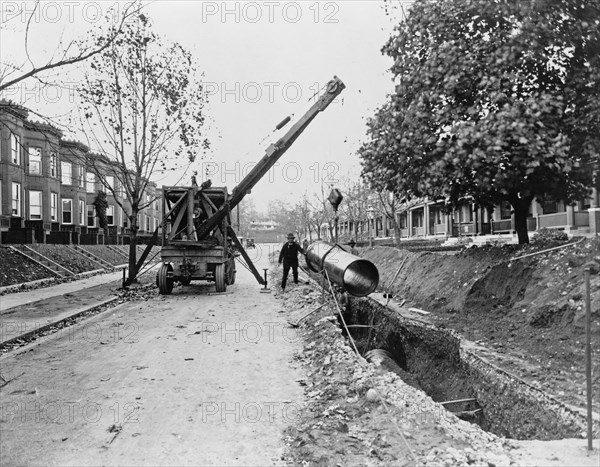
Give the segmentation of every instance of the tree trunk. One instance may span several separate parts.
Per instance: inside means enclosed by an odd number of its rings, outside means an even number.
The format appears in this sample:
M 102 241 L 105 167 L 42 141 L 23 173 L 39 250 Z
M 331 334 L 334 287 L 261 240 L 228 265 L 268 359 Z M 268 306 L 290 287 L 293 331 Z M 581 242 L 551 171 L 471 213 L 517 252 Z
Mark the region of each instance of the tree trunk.
M 129 273 L 127 281 L 127 285 L 131 285 L 135 280 L 137 276 L 137 233 L 138 229 L 137 222 L 137 213 L 134 213 L 130 218 L 130 234 L 129 257 Z
M 527 225 L 527 219 L 532 198 L 519 198 L 515 196 L 509 200 L 514 210 L 515 220 L 515 228 L 518 238 L 519 244 L 525 244 L 529 243 L 529 239 Z
M 394 221 L 393 224 L 395 240 L 395 244 L 398 246 L 401 246 L 401 231 L 400 227 L 398 223 Z

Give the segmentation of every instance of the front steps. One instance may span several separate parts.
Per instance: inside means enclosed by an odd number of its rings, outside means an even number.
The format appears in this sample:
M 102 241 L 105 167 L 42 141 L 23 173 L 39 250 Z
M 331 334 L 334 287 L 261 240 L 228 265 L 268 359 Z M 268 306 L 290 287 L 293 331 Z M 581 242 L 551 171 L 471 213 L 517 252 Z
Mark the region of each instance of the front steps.
M 25 245 L 13 245 L 8 248 L 10 248 L 19 254 L 33 261 L 43 267 L 57 277 L 64 278 L 73 276 L 76 274 L 29 247 Z

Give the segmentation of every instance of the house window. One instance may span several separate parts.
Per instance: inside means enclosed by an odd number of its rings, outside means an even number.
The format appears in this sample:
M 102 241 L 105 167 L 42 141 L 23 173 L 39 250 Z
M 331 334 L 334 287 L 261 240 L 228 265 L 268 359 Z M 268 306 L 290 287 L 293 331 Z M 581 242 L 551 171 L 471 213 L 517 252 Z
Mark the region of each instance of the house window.
M 29 147 L 29 173 L 32 174 L 41 175 L 42 171 L 42 159 L 41 148 L 37 147 Z
M 501 203 L 500 208 L 500 219 L 510 219 L 512 214 L 512 208 L 509 202 L 505 201 Z
M 402 229 L 406 229 L 408 226 L 407 219 L 408 221 L 408 216 L 406 212 L 402 212 L 404 213 L 401 213 L 399 218 L 400 228 Z
M 85 221 L 86 209 L 85 201 L 80 199 L 79 202 L 79 224 L 83 226 L 85 225 Z
M 79 173 L 78 182 L 78 186 L 83 188 L 84 186 L 85 181 L 84 168 L 83 166 L 78 166 L 78 175 Z
M 472 222 L 473 220 L 473 212 L 470 206 L 468 205 L 466 206 L 460 206 L 457 211 L 458 211 L 458 219 L 459 223 L 465 223 Z
M 33 191 L 29 190 L 29 216 L 30 220 L 38 220 L 42 219 L 42 191 Z
M 57 156 L 55 152 L 51 152 L 49 157 L 50 167 L 50 176 L 52 177 L 56 177 L 57 173 L 56 174 L 57 160 Z
M 557 213 L 558 211 L 558 203 L 554 200 L 547 200 L 549 201 L 544 201 L 542 205 L 544 214 L 548 214 Z
M 420 211 L 413 211 L 413 227 L 423 227 L 424 223 L 424 214 L 422 210 L 418 210 Z
M 51 208 L 50 210 L 51 220 L 56 222 L 57 220 L 57 212 L 58 198 L 58 194 L 56 193 L 51 193 Z
M 20 155 L 21 153 L 20 149 L 21 145 L 20 144 L 20 140 L 19 136 L 13 133 L 11 133 L 10 142 L 11 140 L 11 160 L 13 164 L 21 165 L 21 159 Z
M 62 220 L 63 224 L 72 224 L 73 220 L 72 213 L 72 206 L 73 202 L 72 199 L 67 199 L 63 198 L 62 201 Z
M 108 225 L 112 226 L 115 225 L 114 211 L 115 210 L 113 205 L 109 205 L 106 210 L 106 214 L 107 224 Z
M 65 162 L 61 162 L 61 183 L 65 185 L 71 185 L 72 183 L 72 167 L 71 163 Z
M 12 215 L 20 217 L 21 215 L 21 185 L 18 183 L 12 183 L 12 200 L 11 204 L 12 208 Z
M 95 176 L 93 173 L 87 172 L 86 175 L 86 191 L 89 193 L 93 193 L 95 190 Z
M 433 207 L 430 207 L 430 217 L 433 221 L 434 224 L 440 224 L 442 223 L 441 219 L 441 215 L 442 213 L 440 208 L 431 206 Z
M 87 223 L 88 227 L 96 227 L 96 217 L 95 206 L 93 205 L 87 205 Z
M 151 232 L 150 223 L 150 218 L 149 216 L 145 216 L 145 221 L 146 226 L 145 230 L 149 232 L 150 230 Z

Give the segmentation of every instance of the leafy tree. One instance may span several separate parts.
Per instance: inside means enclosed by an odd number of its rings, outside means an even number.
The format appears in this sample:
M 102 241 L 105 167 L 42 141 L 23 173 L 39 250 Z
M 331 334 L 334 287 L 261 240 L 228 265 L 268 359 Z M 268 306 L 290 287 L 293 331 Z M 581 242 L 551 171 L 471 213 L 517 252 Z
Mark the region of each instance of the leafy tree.
M 268 216 L 278 224 L 278 229 L 281 234 L 289 233 L 293 233 L 297 236 L 301 236 L 303 232 L 303 226 L 300 205 L 300 203 L 294 206 L 290 206 L 281 200 L 271 200 L 268 204 Z
M 149 18 L 139 12 L 134 20 L 126 23 L 121 34 L 105 49 L 93 58 L 84 83 L 80 88 L 83 130 L 90 140 L 89 145 L 98 148 L 103 157 L 92 157 L 88 161 L 105 187 L 114 195 L 117 202 L 128 215 L 130 228 L 129 283 L 137 276 L 136 255 L 138 213 L 155 201 L 145 196 L 148 183 L 156 169 L 165 170 L 179 158 L 186 157 L 191 164 L 199 152 L 208 148 L 208 141 L 201 135 L 204 122 L 203 107 L 203 89 L 198 77 L 198 68 L 190 53 L 177 43 L 170 43 L 153 32 Z M 121 203 L 116 184 L 108 183 L 107 176 L 113 176 L 123 190 L 127 203 Z
M 572 0 L 493 1 L 485 0 L 421 0 L 415 2 L 406 21 L 400 24 L 382 51 L 395 60 L 391 69 L 396 85 L 395 92 L 369 122 L 369 139 L 359 150 L 363 166 L 363 175 L 370 184 L 396 193 L 407 199 L 426 196 L 436 199 L 446 199 L 448 208 L 458 206 L 462 198 L 469 197 L 480 207 L 490 208 L 507 200 L 513 207 L 519 243 L 528 243 L 526 220 L 532 199 L 550 197 L 570 202 L 584 197 L 592 185 L 593 167 L 597 167 L 600 148 L 600 9 L 597 3 Z
M 107 210 L 108 206 L 107 197 L 106 193 L 103 191 L 99 191 L 93 203 L 95 208 L 96 214 L 99 220 L 99 227 L 105 230 L 105 235 L 108 234 L 106 230 L 108 226 L 107 215 Z

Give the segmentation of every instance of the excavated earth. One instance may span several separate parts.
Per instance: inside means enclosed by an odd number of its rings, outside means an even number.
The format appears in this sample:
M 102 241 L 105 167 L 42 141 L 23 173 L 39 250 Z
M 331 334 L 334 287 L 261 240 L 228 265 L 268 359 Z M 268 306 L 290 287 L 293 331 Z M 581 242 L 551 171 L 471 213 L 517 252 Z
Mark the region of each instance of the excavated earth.
M 597 272 L 600 262 L 600 239 L 591 239 L 570 247 L 511 261 L 513 258 L 534 252 L 533 248 L 522 250 L 513 246 L 469 248 L 456 255 L 425 253 L 414 254 L 396 249 L 379 248 L 363 251 L 362 255 L 379 265 L 381 288 L 392 293 L 394 302 L 429 311 L 428 320 L 437 326 L 454 330 L 467 340 L 484 346 L 489 352 L 490 358 L 534 386 L 542 387 L 561 401 L 579 408 L 585 408 L 584 340 L 585 334 L 585 291 L 584 268 L 589 265 Z M 593 385 L 598 391 L 600 384 L 600 274 L 591 274 L 591 285 Z M 393 283 L 392 279 L 399 265 L 406 257 L 406 262 Z
M 511 261 L 518 256 L 535 252 L 537 248 L 495 247 L 470 248 L 458 253 L 415 253 L 391 247 L 359 248 L 359 255 L 376 263 L 381 277 L 378 292 L 367 298 L 351 299 L 341 314 L 334 300 L 303 273 L 299 285 L 290 284 L 284 294 L 277 285 L 282 269 L 275 264 L 271 269 L 270 286 L 290 322 L 326 303 L 302 322 L 299 329 L 305 346 L 294 358 L 304 368 L 305 376 L 299 383 L 303 386 L 307 402 L 299 418 L 285 432 L 287 450 L 282 461 L 298 465 L 458 465 L 577 466 L 598 465 L 598 410 L 600 373 L 600 274 L 591 275 L 592 335 L 595 430 L 594 452 L 586 452 L 585 427 L 582 412 L 585 406 L 584 347 L 585 292 L 582 269 L 589 264 L 598 269 L 600 243 L 596 238 L 563 249 Z M 0 247 L 0 285 L 16 284 L 49 276 L 8 249 Z M 69 253 L 64 260 L 57 254 L 56 261 L 68 262 L 73 271 L 92 267 Z M 373 358 L 364 358 L 371 349 L 385 356 L 378 364 Z M 97 247 L 94 254 L 110 262 L 110 254 Z M 464 399 L 469 401 L 446 405 L 439 403 Z M 393 298 L 384 298 L 381 292 L 389 293 Z
M 600 275 L 592 273 L 591 282 L 594 437 L 594 451 L 586 452 L 584 329 L 585 293 L 583 268 L 589 266 L 598 271 L 600 242 L 596 239 L 514 261 L 516 257 L 540 251 L 541 247 L 472 247 L 457 254 L 437 253 L 414 253 L 386 246 L 359 250 L 359 255 L 377 264 L 381 276 L 379 292 L 366 299 L 351 299 L 340 318 L 332 301 L 305 320 L 302 328 L 306 342 L 303 353 L 297 357 L 307 368 L 305 388 L 310 404 L 300 423 L 288 431 L 289 460 L 295 463 L 337 465 L 597 465 L 600 427 L 598 412 L 600 372 Z M 319 305 L 324 297 L 306 284 L 279 295 L 294 317 Z M 379 366 L 366 362 L 364 358 L 373 349 L 385 357 Z M 444 405 L 448 401 L 464 401 Z

